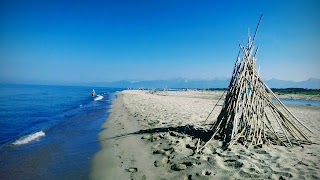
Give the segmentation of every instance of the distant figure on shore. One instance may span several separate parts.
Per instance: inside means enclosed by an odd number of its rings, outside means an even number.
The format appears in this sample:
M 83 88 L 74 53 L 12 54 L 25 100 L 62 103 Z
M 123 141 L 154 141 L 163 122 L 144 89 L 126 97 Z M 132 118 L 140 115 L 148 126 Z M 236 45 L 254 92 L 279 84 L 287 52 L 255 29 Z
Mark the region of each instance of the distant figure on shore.
M 96 94 L 95 93 L 94 88 L 92 91 L 92 97 L 95 97 Z

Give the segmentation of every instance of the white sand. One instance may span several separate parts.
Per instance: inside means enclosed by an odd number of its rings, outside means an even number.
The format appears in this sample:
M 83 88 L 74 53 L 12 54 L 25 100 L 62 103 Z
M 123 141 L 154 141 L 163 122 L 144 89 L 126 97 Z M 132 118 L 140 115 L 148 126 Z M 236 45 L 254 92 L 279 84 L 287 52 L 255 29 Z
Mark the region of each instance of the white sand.
M 246 179 L 250 178 L 271 179 L 320 179 L 320 140 L 318 139 L 320 130 L 320 107 L 292 106 L 287 106 L 299 119 L 313 130 L 315 134 L 307 133 L 315 144 L 291 147 L 273 146 L 265 146 L 260 149 L 247 149 L 241 145 L 232 146 L 232 150 L 222 151 L 220 141 L 214 140 L 204 149 L 203 154 L 195 155 L 194 150 L 198 135 L 202 133 L 199 128 L 205 128 L 214 121 L 220 112 L 223 99 L 219 103 L 208 120 L 204 122 L 210 112 L 222 94 L 222 91 L 208 92 L 173 92 L 154 94 L 149 94 L 145 91 L 124 91 L 119 93 L 117 98 L 113 102 L 109 117 L 103 126 L 105 130 L 98 136 L 101 142 L 102 150 L 94 157 L 91 179 Z

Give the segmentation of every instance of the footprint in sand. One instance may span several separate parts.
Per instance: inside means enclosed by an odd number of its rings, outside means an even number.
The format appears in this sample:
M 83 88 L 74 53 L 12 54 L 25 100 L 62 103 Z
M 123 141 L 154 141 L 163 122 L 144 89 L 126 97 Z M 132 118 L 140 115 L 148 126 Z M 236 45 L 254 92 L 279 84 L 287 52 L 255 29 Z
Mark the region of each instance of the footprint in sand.
M 187 166 L 184 164 L 173 164 L 171 167 L 171 169 L 175 171 L 179 171 L 187 169 Z
M 167 164 L 171 161 L 169 159 L 170 157 L 169 156 L 165 156 L 162 160 L 162 162 L 161 160 L 162 164 L 166 165 Z
M 132 168 L 127 168 L 126 171 L 133 173 L 133 172 L 137 172 L 139 170 L 137 168 L 131 167 Z
M 207 176 L 209 176 L 213 174 L 210 170 L 203 170 L 202 173 L 202 175 Z
M 161 166 L 161 163 L 158 161 L 154 161 L 154 166 L 157 167 Z
M 229 158 L 225 160 L 224 161 L 224 165 L 227 167 L 241 168 L 243 165 L 243 163 L 238 160 L 240 159 L 236 158 Z

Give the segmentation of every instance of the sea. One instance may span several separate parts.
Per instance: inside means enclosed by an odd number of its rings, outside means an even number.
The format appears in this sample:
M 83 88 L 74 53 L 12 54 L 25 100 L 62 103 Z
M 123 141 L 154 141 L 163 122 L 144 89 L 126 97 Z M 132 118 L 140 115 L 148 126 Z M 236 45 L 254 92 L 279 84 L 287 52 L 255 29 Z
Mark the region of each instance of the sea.
M 65 86 L 37 85 L 18 85 L 0 84 L 0 179 L 88 179 L 90 173 L 91 161 L 95 153 L 99 152 L 100 146 L 98 139 L 98 134 L 103 130 L 101 127 L 106 120 L 111 102 L 115 97 L 115 92 L 123 90 L 119 88 L 87 87 Z M 90 96 L 93 88 L 97 95 L 93 98 Z
M 284 104 L 302 105 L 311 106 L 320 106 L 320 101 L 314 100 L 306 100 L 294 99 L 280 98 L 281 102 Z

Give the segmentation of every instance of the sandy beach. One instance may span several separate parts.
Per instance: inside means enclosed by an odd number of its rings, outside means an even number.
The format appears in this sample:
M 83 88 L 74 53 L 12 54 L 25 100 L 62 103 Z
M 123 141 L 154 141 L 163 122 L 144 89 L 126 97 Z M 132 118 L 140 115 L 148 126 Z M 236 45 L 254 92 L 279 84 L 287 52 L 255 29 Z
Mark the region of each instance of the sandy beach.
M 234 145 L 231 150 L 222 151 L 221 146 L 222 142 L 214 140 L 205 148 L 201 154 L 196 154 L 195 149 L 198 138 L 216 119 L 222 107 L 223 99 L 217 103 L 223 92 L 219 91 L 204 92 L 198 91 L 170 92 L 159 92 L 151 95 L 148 91 L 129 90 L 117 93 L 117 97 L 112 103 L 109 117 L 103 125 L 104 130 L 99 135 L 101 149 L 95 156 L 92 162 L 91 179 L 220 179 L 320 179 L 320 142 L 319 138 L 320 126 L 320 107 L 292 105 L 287 106 L 293 114 L 311 129 L 314 134 L 304 130 L 314 144 L 290 147 L 276 146 L 264 146 L 259 149 L 248 149 L 239 144 Z M 212 109 L 217 104 L 209 119 L 207 118 Z

